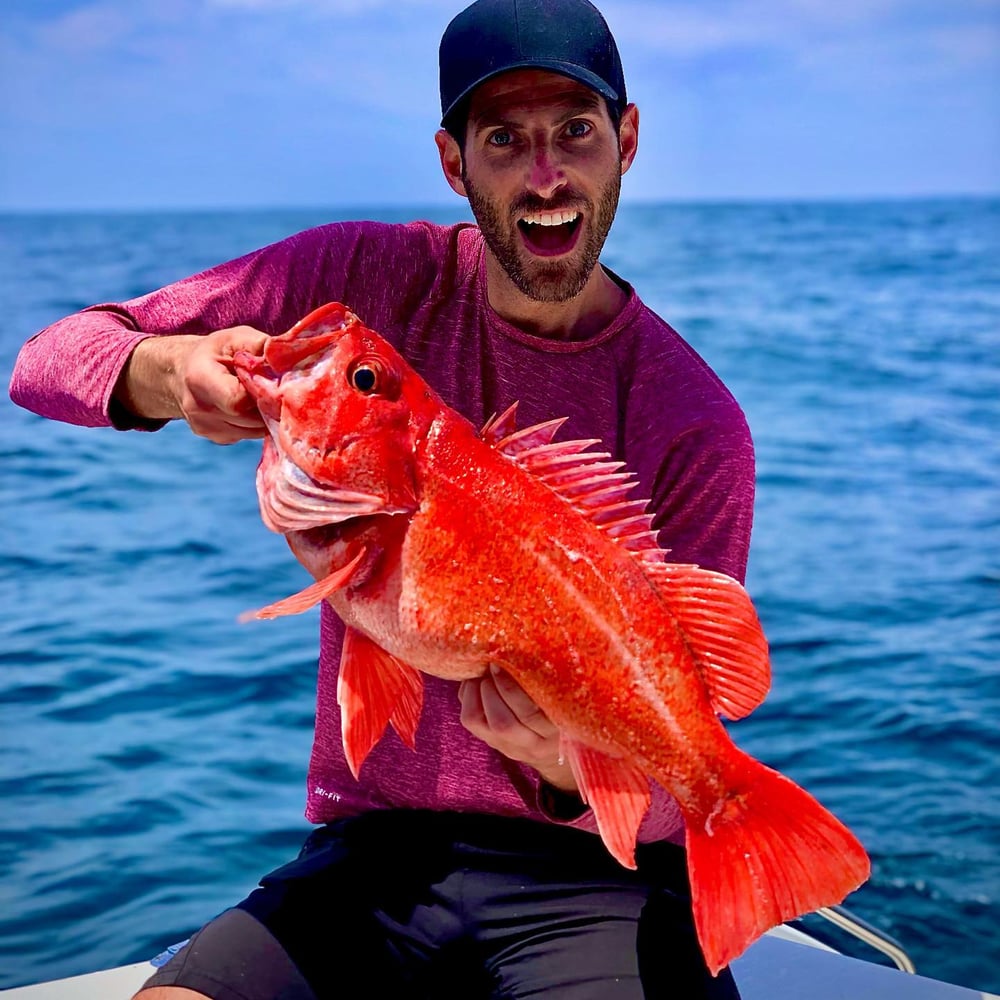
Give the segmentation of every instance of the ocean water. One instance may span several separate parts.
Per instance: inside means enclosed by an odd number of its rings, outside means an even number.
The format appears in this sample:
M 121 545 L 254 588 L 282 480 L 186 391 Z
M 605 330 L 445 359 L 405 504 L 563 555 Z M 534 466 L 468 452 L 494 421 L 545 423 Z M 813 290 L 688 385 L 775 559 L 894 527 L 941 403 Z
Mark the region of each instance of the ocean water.
M 851 910 L 900 940 L 924 975 L 1000 992 L 1000 678 L 1000 200 L 959 199 L 870 203 L 624 206 L 604 258 L 716 368 L 746 409 L 757 445 L 759 485 L 748 583 L 773 647 L 774 685 L 763 707 L 731 730 L 740 745 L 809 788 L 856 831 L 873 856 L 873 879 L 846 901 Z M 258 443 L 218 448 L 173 425 L 154 436 L 56 425 L 19 409 L 0 400 L 0 987 L 60 977 L 150 957 L 250 891 L 259 876 L 293 855 L 308 829 L 301 812 L 313 714 L 316 616 L 240 625 L 236 616 L 303 586 L 304 572 L 258 517 L 254 484 Z M 344 212 L 9 216 L 0 218 L 0 367 L 6 380 L 21 342 L 46 323 L 93 302 L 125 299 Z M 455 212 L 414 210 L 356 216 L 456 220 Z

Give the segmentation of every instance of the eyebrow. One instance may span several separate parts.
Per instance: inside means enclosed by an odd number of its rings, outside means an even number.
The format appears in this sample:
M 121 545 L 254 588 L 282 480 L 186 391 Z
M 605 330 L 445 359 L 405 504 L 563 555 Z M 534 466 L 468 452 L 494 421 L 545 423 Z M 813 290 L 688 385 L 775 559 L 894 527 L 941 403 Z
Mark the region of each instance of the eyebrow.
M 584 112 L 600 109 L 604 99 L 597 94 L 577 95 L 567 101 L 555 102 L 564 105 L 566 111 L 556 119 L 556 124 L 562 124 Z M 475 132 L 490 127 L 516 128 L 518 124 L 516 120 L 499 113 L 494 113 L 489 107 L 477 114 L 470 115 L 469 124 Z

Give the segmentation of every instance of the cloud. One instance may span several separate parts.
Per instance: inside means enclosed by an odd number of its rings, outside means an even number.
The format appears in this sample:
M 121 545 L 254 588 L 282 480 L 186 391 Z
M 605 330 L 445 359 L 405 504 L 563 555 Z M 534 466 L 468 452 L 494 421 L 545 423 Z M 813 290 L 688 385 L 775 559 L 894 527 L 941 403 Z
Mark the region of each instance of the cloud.
M 642 50 L 691 59 L 739 48 L 756 47 L 797 54 L 813 46 L 865 38 L 881 40 L 887 50 L 906 44 L 915 36 L 930 39 L 939 33 L 967 29 L 995 36 L 1000 24 L 1000 4 L 993 0 L 951 0 L 946 4 L 904 0 L 769 0 L 765 3 L 748 0 L 719 0 L 699 3 L 682 0 L 661 3 L 650 0 L 609 0 L 603 7 L 619 41 Z
M 738 102 L 741 89 L 749 97 L 764 92 L 781 104 L 807 93 L 871 101 L 873 110 L 931 82 L 975 80 L 982 102 L 991 80 L 994 91 L 1000 93 L 1000 4 L 995 0 L 952 0 L 947 5 L 921 0 L 769 0 L 765 3 L 734 0 L 655 2 L 648 0 L 608 0 L 605 11 L 622 48 L 627 77 L 644 85 L 637 93 L 662 93 L 665 85 L 675 101 L 683 92 L 705 96 L 725 92 Z
M 50 48 L 63 53 L 103 51 L 116 49 L 131 32 L 133 20 L 126 11 L 112 4 L 85 7 L 71 11 L 58 18 L 38 24 L 36 40 L 42 49 Z
M 126 186 L 133 202 L 298 199 L 315 203 L 347 196 L 378 201 L 394 182 L 418 199 L 441 194 L 430 136 L 437 125 L 437 47 L 444 25 L 464 4 L 459 0 L 132 0 L 25 0 L 5 6 L 0 29 L 0 203 L 115 203 Z M 999 186 L 1000 0 L 709 0 L 598 0 L 620 43 L 630 91 L 643 111 L 643 152 L 628 184 L 665 197 L 685 183 L 693 193 L 803 190 L 804 178 L 822 178 L 822 190 L 902 188 L 978 190 Z M 852 136 L 865 136 L 869 150 L 880 144 L 880 181 L 872 187 L 874 155 L 853 162 L 843 153 Z M 929 162 L 941 163 L 938 180 L 924 181 L 918 171 Z M 753 162 L 765 187 L 740 166 Z

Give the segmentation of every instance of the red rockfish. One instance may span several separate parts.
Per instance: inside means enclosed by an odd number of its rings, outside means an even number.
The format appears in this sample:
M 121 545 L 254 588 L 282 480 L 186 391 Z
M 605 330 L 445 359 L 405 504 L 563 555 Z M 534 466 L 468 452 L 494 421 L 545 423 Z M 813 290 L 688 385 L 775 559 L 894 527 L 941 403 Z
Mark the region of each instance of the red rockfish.
M 609 850 L 624 866 L 633 867 L 637 830 L 650 801 L 649 780 L 657 781 L 677 799 L 686 822 L 686 845 L 696 929 L 708 965 L 714 974 L 770 927 L 841 899 L 868 878 L 870 861 L 848 829 L 796 784 L 737 749 L 719 719 L 747 716 L 764 698 L 771 683 L 767 643 L 749 596 L 735 579 L 694 566 L 670 563 L 656 542 L 645 502 L 627 499 L 634 478 L 591 441 L 555 441 L 560 419 L 516 431 L 513 407 L 479 431 L 442 401 L 394 349 L 340 304 L 328 304 L 267 343 L 261 356 L 237 354 L 234 369 L 259 406 L 269 432 L 257 475 L 263 521 L 281 534 L 317 583 L 254 614 L 263 618 L 300 612 L 326 599 L 347 624 L 338 688 L 346 756 L 355 775 L 389 723 L 412 748 L 421 710 L 422 672 L 457 681 L 482 675 L 492 663 L 508 671 L 560 731 L 561 747 Z

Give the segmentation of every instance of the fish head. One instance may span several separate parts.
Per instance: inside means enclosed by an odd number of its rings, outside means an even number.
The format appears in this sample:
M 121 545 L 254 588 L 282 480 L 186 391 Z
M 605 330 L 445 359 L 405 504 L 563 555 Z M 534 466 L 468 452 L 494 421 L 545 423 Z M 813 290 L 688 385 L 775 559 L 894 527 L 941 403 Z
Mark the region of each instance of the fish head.
M 303 531 L 374 514 L 401 514 L 417 509 L 417 451 L 435 413 L 437 397 L 388 342 L 366 327 L 340 303 L 331 303 L 311 313 L 284 334 L 268 339 L 260 356 L 240 351 L 234 357 L 234 372 L 256 402 L 268 430 L 258 474 L 258 491 L 263 519 L 270 529 L 283 533 Z

